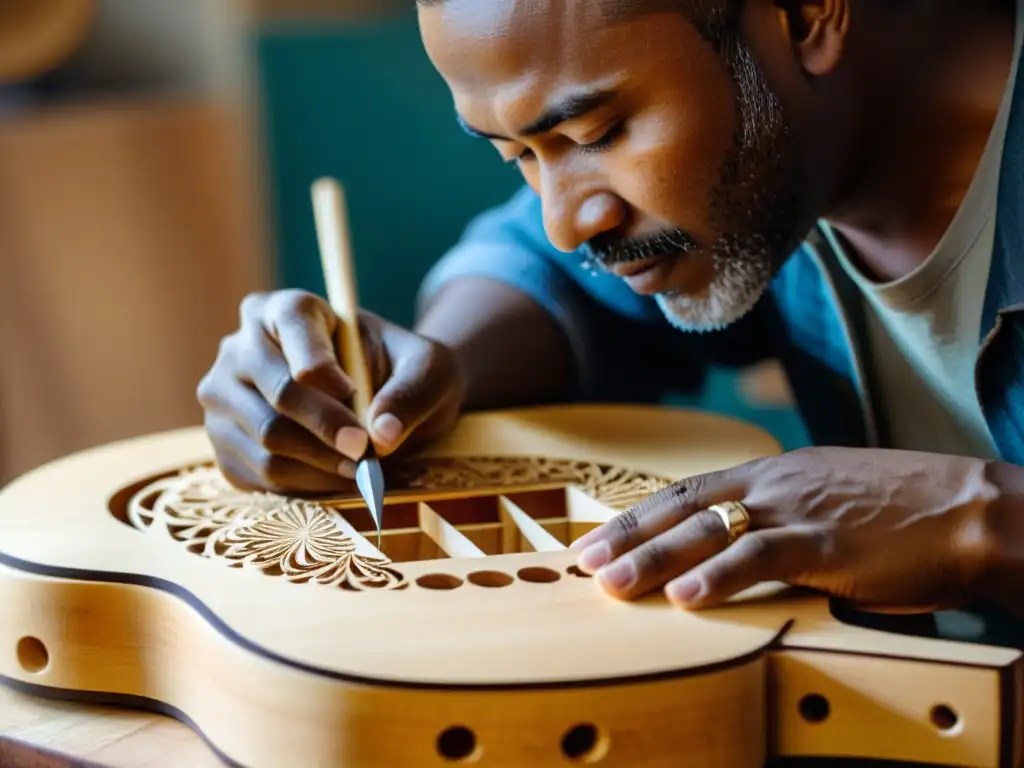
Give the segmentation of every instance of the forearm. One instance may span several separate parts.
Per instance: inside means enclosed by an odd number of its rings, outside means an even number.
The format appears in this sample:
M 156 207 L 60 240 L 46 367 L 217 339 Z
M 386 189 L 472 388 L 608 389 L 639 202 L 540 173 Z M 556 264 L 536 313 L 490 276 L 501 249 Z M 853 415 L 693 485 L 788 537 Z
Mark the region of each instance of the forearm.
M 987 479 L 995 491 L 995 497 L 988 508 L 982 537 L 984 541 L 983 549 L 985 561 L 982 565 L 978 597 L 997 604 L 1004 609 L 1024 618 L 1024 468 L 1005 462 L 991 462 L 987 468 Z
M 522 292 L 498 281 L 484 278 L 467 277 L 455 280 L 441 290 L 424 309 L 416 325 L 417 333 L 444 344 L 455 351 L 468 386 L 464 410 L 516 407 L 522 405 L 562 401 L 569 396 L 573 385 L 574 368 L 570 344 L 562 329 L 551 315 Z

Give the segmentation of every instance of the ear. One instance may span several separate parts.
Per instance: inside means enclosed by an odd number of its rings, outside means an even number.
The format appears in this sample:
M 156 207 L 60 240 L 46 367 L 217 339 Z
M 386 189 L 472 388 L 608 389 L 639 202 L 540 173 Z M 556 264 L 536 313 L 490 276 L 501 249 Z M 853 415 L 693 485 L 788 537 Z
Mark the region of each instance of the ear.
M 853 0 L 776 0 L 780 21 L 803 68 L 813 76 L 826 75 L 836 67 L 842 56 L 850 24 L 850 5 Z

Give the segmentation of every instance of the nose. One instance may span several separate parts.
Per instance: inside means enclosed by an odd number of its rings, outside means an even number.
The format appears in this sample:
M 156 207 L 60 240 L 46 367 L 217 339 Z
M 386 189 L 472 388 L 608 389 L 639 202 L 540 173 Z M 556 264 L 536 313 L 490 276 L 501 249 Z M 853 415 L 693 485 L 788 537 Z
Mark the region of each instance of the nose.
M 573 252 L 598 235 L 615 229 L 623 224 L 627 215 L 625 205 L 619 197 L 606 190 L 589 190 L 575 194 L 571 191 L 557 191 L 550 185 L 541 192 L 544 215 L 544 226 L 549 239 L 554 246 L 565 253 Z

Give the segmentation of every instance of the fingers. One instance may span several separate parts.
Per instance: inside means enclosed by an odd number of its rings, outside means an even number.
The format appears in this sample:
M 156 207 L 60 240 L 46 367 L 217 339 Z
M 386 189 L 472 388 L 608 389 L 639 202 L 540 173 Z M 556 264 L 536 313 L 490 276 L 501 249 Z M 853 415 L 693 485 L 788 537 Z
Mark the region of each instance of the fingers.
M 221 440 L 229 436 L 241 438 L 268 453 L 301 461 L 322 471 L 348 478 L 354 478 L 355 462 L 325 444 L 295 422 L 278 412 L 262 399 L 258 393 L 242 384 L 238 384 L 233 388 L 225 405 L 215 413 L 208 414 L 207 421 L 209 426 L 219 430 L 215 432 Z M 217 427 L 223 422 L 231 424 L 238 429 L 229 433 Z
M 292 377 L 296 382 L 317 387 L 334 398 L 344 402 L 353 395 L 354 384 L 344 371 L 339 360 L 335 335 L 339 326 L 339 321 L 325 301 L 312 294 L 294 291 L 285 291 L 270 295 L 263 313 L 263 325 L 271 339 L 275 342 L 286 362 Z
M 804 575 L 818 571 L 822 561 L 821 538 L 809 528 L 788 527 L 768 529 L 747 534 L 711 558 L 698 564 L 666 585 L 664 594 L 673 604 L 689 609 L 706 608 L 720 604 L 739 593 L 764 582 L 782 582 L 799 585 Z
M 409 435 L 431 419 L 436 412 L 454 403 L 461 405 L 463 395 L 460 376 L 453 353 L 446 348 L 398 327 L 383 323 L 380 336 L 391 361 L 391 374 L 375 396 L 368 416 L 372 440 L 382 456 L 392 454 L 408 439 Z
M 461 401 L 453 396 L 446 396 L 430 416 L 408 435 L 390 455 L 397 456 L 413 451 L 442 437 L 453 429 L 461 413 Z
M 454 354 L 445 347 L 366 313 L 361 313 L 360 328 L 378 392 L 364 425 L 346 404 L 353 393 L 353 383 L 345 374 L 338 359 L 336 339 L 340 322 L 323 299 L 299 290 L 247 296 L 241 307 L 241 328 L 223 341 L 216 362 L 200 384 L 197 393 L 219 461 L 236 485 L 309 491 L 333 491 L 354 475 L 354 463 L 364 457 L 372 437 L 380 455 L 392 454 L 416 431 L 418 439 L 438 436 L 455 422 L 464 400 L 464 386 Z
M 242 327 L 222 342 L 217 359 L 198 387 L 197 396 L 204 409 L 207 427 L 220 464 L 234 484 L 241 486 L 300 491 L 333 491 L 349 487 L 355 471 L 354 461 L 364 456 L 369 437 L 342 400 L 351 395 L 351 385 L 337 361 L 333 338 L 338 322 L 322 299 L 298 291 L 247 296 L 241 307 Z
M 251 383 L 270 407 L 270 411 L 295 423 L 341 455 L 352 460 L 359 460 L 365 452 L 369 438 L 350 409 L 337 399 L 316 387 L 303 384 L 294 378 L 290 367 L 283 356 L 274 352 L 268 339 L 259 338 L 253 340 L 247 349 L 253 357 L 253 364 L 243 365 L 243 380 Z M 253 421 L 250 415 L 240 420 L 255 437 L 268 428 L 268 424 Z
M 289 443 L 286 452 L 274 452 L 253 441 L 246 431 L 230 420 L 217 416 L 207 416 L 206 428 L 214 443 L 218 465 L 227 480 L 242 490 L 263 490 L 283 494 L 297 491 L 323 493 L 347 491 L 353 487 L 354 464 L 342 472 L 321 468 L 325 465 L 330 468 L 330 463 L 318 461 L 308 453 L 296 447 L 296 443 Z
M 621 555 L 610 564 L 596 572 L 596 577 L 604 590 L 618 599 L 635 599 L 661 586 L 722 551 L 728 545 L 728 533 L 719 516 L 713 512 L 703 511 L 697 513 Z
M 651 496 L 639 505 L 623 512 L 579 539 L 571 546 L 580 552 L 578 566 L 587 573 L 593 574 L 619 557 L 678 525 L 699 511 L 715 503 L 745 498 L 745 482 L 748 471 L 746 465 L 738 468 L 694 477 L 671 486 Z

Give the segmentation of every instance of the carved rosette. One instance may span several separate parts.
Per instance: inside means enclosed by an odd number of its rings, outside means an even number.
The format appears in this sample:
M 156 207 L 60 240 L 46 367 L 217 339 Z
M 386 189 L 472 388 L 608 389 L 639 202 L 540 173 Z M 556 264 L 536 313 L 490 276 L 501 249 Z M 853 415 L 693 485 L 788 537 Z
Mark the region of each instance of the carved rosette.
M 339 524 L 338 511 L 332 508 L 334 502 L 292 498 L 271 493 L 240 491 L 231 486 L 215 466 L 200 464 L 147 484 L 130 498 L 123 513 L 126 523 L 145 534 L 163 537 L 193 553 L 238 568 L 255 568 L 266 574 L 285 578 L 294 583 L 310 583 L 352 590 L 399 589 L 407 586 L 403 576 L 385 559 L 359 553 L 352 537 Z M 426 458 L 393 469 L 389 474 L 389 491 L 414 495 L 418 492 L 498 492 L 532 487 L 573 486 L 614 510 L 626 509 L 670 484 L 668 480 L 632 470 L 587 462 L 533 457 Z
M 231 567 L 254 567 L 270 575 L 282 576 L 295 583 L 314 583 L 356 590 L 399 587 L 403 576 L 388 566 L 388 560 L 357 554 L 354 540 L 338 527 L 334 512 L 319 502 L 285 497 L 270 493 L 240 491 L 231 486 L 215 466 L 198 466 L 150 483 L 129 500 L 126 513 L 128 523 L 140 531 L 169 538 L 196 554 L 220 561 Z

